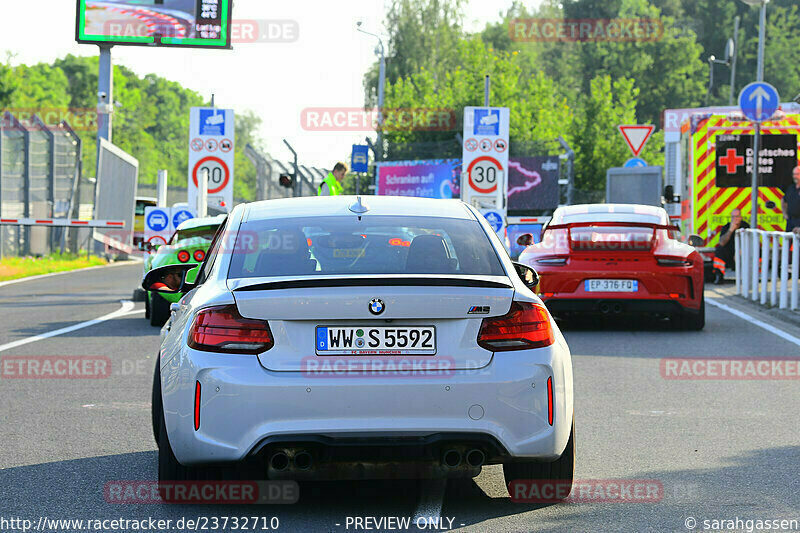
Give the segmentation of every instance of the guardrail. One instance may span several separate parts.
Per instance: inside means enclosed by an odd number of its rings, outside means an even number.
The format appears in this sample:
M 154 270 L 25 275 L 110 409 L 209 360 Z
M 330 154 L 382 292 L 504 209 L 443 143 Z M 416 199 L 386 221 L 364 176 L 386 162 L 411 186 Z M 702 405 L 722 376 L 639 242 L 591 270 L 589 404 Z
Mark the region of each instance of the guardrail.
M 764 305 L 777 306 L 781 309 L 797 310 L 799 305 L 800 289 L 798 281 L 800 262 L 800 235 L 793 233 L 768 231 L 752 229 L 742 229 L 735 232 L 736 288 L 738 294 Z

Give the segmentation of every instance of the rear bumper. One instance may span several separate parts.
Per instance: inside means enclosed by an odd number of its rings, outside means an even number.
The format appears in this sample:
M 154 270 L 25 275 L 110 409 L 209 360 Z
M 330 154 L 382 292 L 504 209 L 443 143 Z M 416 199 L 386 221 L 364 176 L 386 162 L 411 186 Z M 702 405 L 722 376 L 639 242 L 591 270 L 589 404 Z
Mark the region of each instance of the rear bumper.
M 687 309 L 680 301 L 655 299 L 651 300 L 628 299 L 623 297 L 615 298 L 604 298 L 587 299 L 579 298 L 552 299 L 544 300 L 546 306 L 552 314 L 557 315 L 567 313 L 614 314 L 659 314 L 670 315 L 679 314 L 685 311 L 699 312 L 695 309 Z
M 463 443 L 491 441 L 496 461 L 514 457 L 553 460 L 560 456 L 568 440 L 573 414 L 572 370 L 569 350 L 561 339 L 548 348 L 496 354 L 489 365 L 481 369 L 403 375 L 396 373 L 323 374 L 308 372 L 275 372 L 264 369 L 255 356 L 216 354 L 193 350 L 185 346 L 162 366 L 162 391 L 167 431 L 176 458 L 183 464 L 237 462 L 287 442 L 310 443 L 325 447 L 325 443 L 357 439 L 361 447 L 404 438 L 410 448 L 437 435 L 464 435 Z M 195 382 L 201 383 L 200 429 L 193 430 Z M 547 378 L 553 376 L 554 420 L 552 427 L 548 422 Z

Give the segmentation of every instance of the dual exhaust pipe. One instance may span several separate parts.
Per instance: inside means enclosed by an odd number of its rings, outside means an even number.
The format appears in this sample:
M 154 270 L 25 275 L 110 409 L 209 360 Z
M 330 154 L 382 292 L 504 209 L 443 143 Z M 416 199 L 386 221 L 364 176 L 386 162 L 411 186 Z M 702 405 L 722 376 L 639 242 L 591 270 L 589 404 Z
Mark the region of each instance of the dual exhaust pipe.
M 475 468 L 482 466 L 484 463 L 486 458 L 484 453 L 482 450 L 475 448 L 462 455 L 461 451 L 454 449 L 449 449 L 443 454 L 442 461 L 443 465 L 449 468 L 456 468 L 462 465 L 463 463 L 470 467 Z
M 309 470 L 313 464 L 313 458 L 311 454 L 304 450 L 296 451 L 291 458 L 287 451 L 282 450 L 276 452 L 270 457 L 269 466 L 276 471 L 283 471 L 287 469 L 292 465 L 296 470 Z
M 619 314 L 622 313 L 623 309 L 622 305 L 618 303 L 612 305 L 607 303 L 600 303 L 599 309 L 602 314 L 607 315 L 612 312 L 615 314 Z

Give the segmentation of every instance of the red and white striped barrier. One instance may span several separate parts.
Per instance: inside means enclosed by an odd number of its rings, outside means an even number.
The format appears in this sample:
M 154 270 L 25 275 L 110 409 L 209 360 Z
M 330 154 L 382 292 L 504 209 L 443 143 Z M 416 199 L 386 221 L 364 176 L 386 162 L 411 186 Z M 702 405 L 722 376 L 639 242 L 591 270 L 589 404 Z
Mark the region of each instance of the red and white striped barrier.
M 48 219 L 18 218 L 14 219 L 10 218 L 0 218 L 0 225 L 44 226 L 47 227 L 80 227 L 103 228 L 125 228 L 125 221 L 120 221 L 94 220 L 89 221 L 65 219 Z

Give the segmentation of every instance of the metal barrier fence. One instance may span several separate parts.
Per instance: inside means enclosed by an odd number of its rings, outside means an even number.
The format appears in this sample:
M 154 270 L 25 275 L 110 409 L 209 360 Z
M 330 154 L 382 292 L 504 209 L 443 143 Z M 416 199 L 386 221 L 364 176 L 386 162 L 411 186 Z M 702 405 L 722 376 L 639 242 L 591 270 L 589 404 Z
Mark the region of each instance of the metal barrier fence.
M 0 218 L 70 218 L 76 210 L 76 190 L 79 182 L 82 145 L 80 138 L 64 120 L 59 125 L 47 125 L 36 115 L 25 121 L 20 121 L 12 113 L 5 111 L 0 118 Z M 18 255 L 44 255 L 63 245 L 66 228 L 3 226 L 0 230 L 0 258 L 3 254 Z
M 793 233 L 768 231 L 752 229 L 737 230 L 735 235 L 736 289 L 738 294 L 764 305 L 777 306 L 781 309 L 797 310 L 800 296 L 800 285 L 798 281 L 800 262 L 800 235 Z

